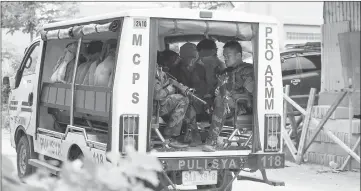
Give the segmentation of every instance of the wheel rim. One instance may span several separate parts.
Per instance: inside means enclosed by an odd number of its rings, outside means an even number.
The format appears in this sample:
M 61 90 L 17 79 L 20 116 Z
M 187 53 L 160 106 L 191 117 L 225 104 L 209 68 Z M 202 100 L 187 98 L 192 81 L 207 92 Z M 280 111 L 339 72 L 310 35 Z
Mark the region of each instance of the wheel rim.
M 24 145 L 22 145 L 20 149 L 18 162 L 19 166 L 19 169 L 21 173 L 21 175 L 24 175 L 26 171 L 27 160 L 27 156 L 26 149 Z

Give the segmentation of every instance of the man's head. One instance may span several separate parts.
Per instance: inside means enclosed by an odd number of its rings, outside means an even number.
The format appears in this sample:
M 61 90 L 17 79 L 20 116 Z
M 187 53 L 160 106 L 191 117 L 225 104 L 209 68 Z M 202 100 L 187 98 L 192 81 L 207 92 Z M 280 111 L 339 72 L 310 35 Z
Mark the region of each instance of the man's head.
M 192 59 L 197 57 L 198 55 L 196 47 L 196 45 L 192 43 L 186 42 L 188 43 L 186 43 L 180 47 L 180 57 L 183 59 Z
M 217 55 L 217 47 L 215 41 L 214 41 L 210 39 L 204 39 L 198 43 L 197 46 L 197 50 L 199 54 L 199 56 L 203 58 L 203 57 L 207 57 Z
M 92 41 L 83 49 L 81 50 L 84 51 L 84 56 L 88 59 L 86 60 L 91 60 L 95 58 L 98 58 L 101 53 L 101 52 L 103 48 L 103 42 L 101 41 Z
M 223 47 L 223 55 L 225 60 L 225 64 L 229 67 L 242 62 L 242 47 L 239 42 L 235 41 L 228 41 Z
M 158 52 L 158 64 L 163 67 L 173 67 L 179 64 L 180 59 L 179 55 L 175 52 L 171 50 L 165 50 L 161 52 Z
M 103 43 L 102 41 L 92 41 L 88 44 L 87 49 L 87 53 L 91 55 L 98 53 L 100 53 L 102 51 Z

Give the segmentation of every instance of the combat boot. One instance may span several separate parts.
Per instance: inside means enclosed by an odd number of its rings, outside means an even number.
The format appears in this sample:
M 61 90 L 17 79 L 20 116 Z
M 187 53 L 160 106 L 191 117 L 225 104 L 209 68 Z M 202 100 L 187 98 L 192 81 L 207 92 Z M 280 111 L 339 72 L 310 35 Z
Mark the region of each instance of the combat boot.
M 180 138 L 178 137 L 173 137 L 169 139 L 169 144 L 167 144 L 171 147 L 176 148 L 185 148 L 189 146 L 188 144 L 183 143 L 178 140 Z
M 206 141 L 205 145 L 202 147 L 202 151 L 207 152 L 215 152 L 216 150 L 217 142 L 218 141 L 210 138 L 207 138 Z
M 195 147 L 202 144 L 201 137 L 200 133 L 198 129 L 195 129 L 191 131 L 191 134 L 190 147 Z

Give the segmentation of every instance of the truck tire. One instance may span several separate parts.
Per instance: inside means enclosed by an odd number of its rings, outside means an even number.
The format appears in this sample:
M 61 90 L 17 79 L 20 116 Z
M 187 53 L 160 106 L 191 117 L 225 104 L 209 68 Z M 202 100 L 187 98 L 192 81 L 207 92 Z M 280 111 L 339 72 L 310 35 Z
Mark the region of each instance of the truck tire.
M 34 167 L 28 164 L 29 159 L 31 159 L 31 149 L 28 140 L 26 136 L 22 136 L 19 141 L 16 147 L 17 155 L 17 169 L 19 178 L 23 178 L 33 173 L 34 171 Z
M 226 188 L 228 184 L 233 178 L 232 172 L 228 171 L 219 171 L 220 174 L 218 176 L 218 181 L 217 185 L 201 185 L 197 186 L 197 189 L 203 189 L 218 188 L 219 191 L 228 191 L 232 191 L 232 185 L 229 186 L 227 190 L 224 188 Z

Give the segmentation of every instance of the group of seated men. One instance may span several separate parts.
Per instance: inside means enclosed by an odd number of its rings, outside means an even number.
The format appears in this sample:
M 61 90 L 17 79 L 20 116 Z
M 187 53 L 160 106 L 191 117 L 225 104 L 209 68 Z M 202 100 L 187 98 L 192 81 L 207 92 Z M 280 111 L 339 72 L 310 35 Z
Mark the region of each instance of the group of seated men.
M 169 116 L 166 127 L 163 133 L 164 138 L 169 142 L 169 146 L 176 148 L 182 148 L 190 146 L 196 146 L 200 144 L 200 137 L 197 137 L 198 132 L 196 115 L 205 111 L 205 108 L 210 108 L 211 122 L 205 144 L 201 149 L 206 152 L 212 152 L 216 151 L 217 139 L 222 129 L 226 118 L 235 114 L 241 115 L 252 111 L 251 101 L 246 104 L 237 107 L 239 111 L 235 111 L 236 105 L 235 100 L 240 97 L 245 97 L 252 101 L 254 86 L 254 76 L 253 65 L 246 63 L 242 61 L 242 47 L 238 41 L 228 41 L 223 47 L 224 64 L 217 56 L 217 47 L 215 42 L 210 39 L 204 39 L 197 44 L 187 43 L 181 46 L 179 56 L 175 51 L 167 50 L 159 53 L 154 92 L 154 99 L 159 105 L 159 116 Z M 162 68 L 167 68 L 167 72 L 173 76 L 181 83 L 196 90 L 195 94 L 199 97 L 205 100 L 209 104 L 206 107 L 199 102 L 193 100 L 186 96 L 178 93 L 174 86 L 168 84 L 168 76 Z M 191 129 L 192 139 L 186 140 L 181 138 L 182 123 Z
M 115 62 L 116 39 L 110 39 L 104 43 L 101 41 L 91 41 L 88 45 L 82 44 L 79 57 L 79 63 L 77 68 L 77 72 L 75 78 L 75 83 L 83 85 L 96 86 L 110 87 L 111 85 Z M 72 43 L 67 46 L 65 50 L 65 54 L 59 59 L 57 64 L 54 69 L 54 72 L 51 77 L 51 82 L 72 83 L 73 79 L 73 74 L 75 62 L 76 52 L 76 43 Z

